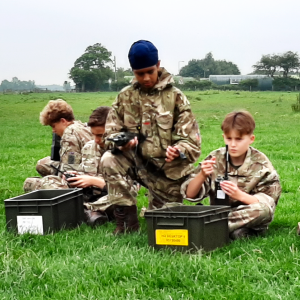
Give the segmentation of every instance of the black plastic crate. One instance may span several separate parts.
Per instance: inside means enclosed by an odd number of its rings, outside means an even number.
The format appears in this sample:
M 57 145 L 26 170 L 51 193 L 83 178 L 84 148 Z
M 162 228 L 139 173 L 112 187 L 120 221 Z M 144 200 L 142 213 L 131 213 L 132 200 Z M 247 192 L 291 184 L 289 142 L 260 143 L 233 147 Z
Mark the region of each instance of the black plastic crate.
M 184 206 L 179 206 L 154 210 L 147 210 L 145 213 L 145 217 L 147 222 L 148 238 L 149 245 L 157 249 L 168 248 L 184 252 L 189 251 L 195 251 L 202 249 L 205 251 L 210 251 L 223 246 L 229 242 L 228 221 L 228 214 L 231 208 L 227 206 L 202 206 L 198 205 L 194 206 Z
M 39 190 L 9 199 L 4 201 L 6 216 L 7 230 L 17 231 L 19 233 L 29 232 L 34 233 L 45 234 L 53 231 L 57 231 L 63 228 L 73 228 L 82 223 L 84 219 L 83 194 L 82 189 L 54 189 L 52 190 Z

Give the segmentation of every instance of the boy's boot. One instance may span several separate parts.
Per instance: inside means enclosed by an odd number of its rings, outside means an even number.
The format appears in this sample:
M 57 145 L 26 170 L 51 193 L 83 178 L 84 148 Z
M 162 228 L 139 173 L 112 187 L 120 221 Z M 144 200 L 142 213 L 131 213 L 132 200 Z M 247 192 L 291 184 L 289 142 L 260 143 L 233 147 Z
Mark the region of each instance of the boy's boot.
M 106 214 L 110 222 L 113 221 L 115 221 L 115 214 L 114 216 L 115 205 L 112 205 L 108 207 L 105 211 Z
M 137 206 L 135 205 L 131 206 L 128 206 L 126 209 L 126 220 L 125 218 L 126 230 L 127 232 L 131 232 L 138 231 L 139 229 L 139 224 L 137 212 Z
M 230 238 L 233 240 L 235 240 L 249 237 L 254 236 L 262 236 L 266 234 L 267 228 L 265 229 L 257 230 L 250 228 L 243 227 L 235 230 L 231 233 L 230 234 Z
M 137 214 L 137 207 L 138 206 L 135 205 L 131 206 L 115 206 L 114 214 L 116 219 L 116 224 L 117 226 L 114 232 L 115 235 L 125 233 L 125 231 L 129 232 L 138 231 L 139 227 L 139 224 Z
M 126 206 L 120 206 L 116 205 L 114 211 L 114 215 L 116 220 L 116 224 L 117 226 L 114 231 L 113 234 L 116 235 L 121 234 L 125 232 L 125 210 Z
M 85 220 L 86 222 L 89 226 L 94 227 L 102 225 L 109 221 L 108 217 L 106 214 L 99 211 L 94 211 L 85 209 L 84 211 L 85 215 Z

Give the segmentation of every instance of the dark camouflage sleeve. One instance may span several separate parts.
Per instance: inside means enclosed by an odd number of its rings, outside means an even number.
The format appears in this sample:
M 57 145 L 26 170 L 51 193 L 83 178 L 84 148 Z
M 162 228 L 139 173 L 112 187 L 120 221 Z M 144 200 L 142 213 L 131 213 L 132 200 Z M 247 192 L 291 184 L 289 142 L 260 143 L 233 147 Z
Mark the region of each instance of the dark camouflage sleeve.
M 173 145 L 179 146 L 181 150 L 187 157 L 190 162 L 195 162 L 199 158 L 201 151 L 200 152 L 201 141 L 200 130 L 194 115 L 192 113 L 190 104 L 185 95 L 179 91 L 176 98 L 175 109 L 175 116 L 174 129 L 172 133 L 172 141 Z

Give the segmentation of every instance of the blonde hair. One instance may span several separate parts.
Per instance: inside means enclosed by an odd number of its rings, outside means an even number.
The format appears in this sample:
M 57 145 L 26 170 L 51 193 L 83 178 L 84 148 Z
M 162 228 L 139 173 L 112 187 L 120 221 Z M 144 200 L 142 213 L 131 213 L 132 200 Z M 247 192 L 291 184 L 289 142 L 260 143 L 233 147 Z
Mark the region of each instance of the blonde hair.
M 40 123 L 43 125 L 50 125 L 50 126 L 54 123 L 59 122 L 62 117 L 68 121 L 72 121 L 75 119 L 74 116 L 72 107 L 65 101 L 61 99 L 57 99 L 55 100 L 50 100 L 46 106 L 44 108 L 40 114 Z
M 249 134 L 253 134 L 253 132 L 255 128 L 255 122 L 251 114 L 247 111 L 234 111 L 228 114 L 227 114 L 222 124 L 221 128 L 224 133 L 228 133 L 232 130 L 234 130 L 238 131 L 240 135 Z

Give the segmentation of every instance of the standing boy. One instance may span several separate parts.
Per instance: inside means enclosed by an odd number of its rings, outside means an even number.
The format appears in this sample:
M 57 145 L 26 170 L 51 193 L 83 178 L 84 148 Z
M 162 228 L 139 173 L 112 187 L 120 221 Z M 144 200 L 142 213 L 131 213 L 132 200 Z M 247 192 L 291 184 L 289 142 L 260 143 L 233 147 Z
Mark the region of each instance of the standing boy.
M 221 182 L 221 187 L 224 193 L 229 196 L 230 204 L 232 209 L 228 217 L 228 225 L 231 239 L 236 239 L 264 232 L 273 219 L 276 206 L 281 193 L 281 188 L 278 175 L 268 158 L 256 149 L 250 146 L 256 137 L 252 134 L 255 128 L 255 123 L 253 118 L 249 112 L 245 111 L 236 111 L 228 114 L 223 121 L 222 126 L 224 141 L 229 150 L 228 180 Z M 215 205 L 215 181 L 218 176 L 224 176 L 226 166 L 225 147 L 212 151 L 209 155 L 198 167 L 195 172 L 182 186 L 182 193 L 184 197 L 191 201 L 199 201 L 208 196 L 210 197 L 210 203 Z
M 191 110 L 190 103 L 182 92 L 172 85 L 173 81 L 172 77 L 165 69 L 161 68 L 156 47 L 150 41 L 140 40 L 131 46 L 128 57 L 136 79 L 131 86 L 126 87 L 120 92 L 112 106 L 106 125 L 106 131 L 109 139 L 117 136 L 121 131 L 125 131 L 138 134 L 140 139 L 136 137 L 123 146 L 118 148 L 117 152 L 107 151 L 101 160 L 102 173 L 108 185 L 108 192 L 110 201 L 115 204 L 115 214 L 117 225 L 114 234 L 124 233 L 126 231 L 137 231 L 139 227 L 137 215 L 136 194 L 131 192 L 134 179 L 149 189 L 149 208 L 160 207 L 166 203 L 171 202 L 182 203 L 182 197 L 180 193 L 180 187 L 186 178 L 194 169 L 193 163 L 197 160 L 200 154 L 200 134 L 197 122 Z

